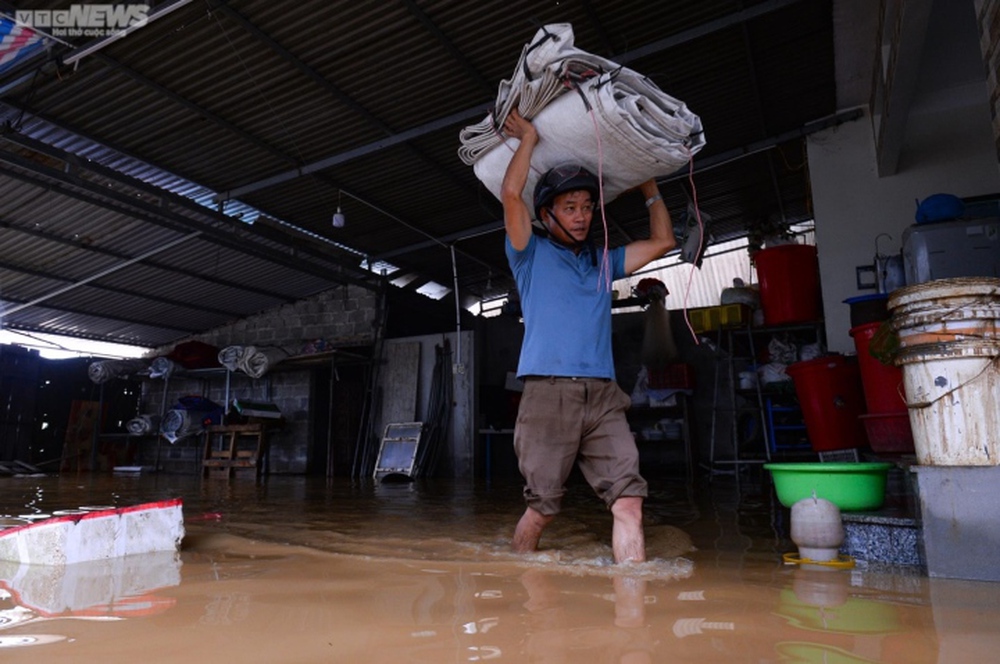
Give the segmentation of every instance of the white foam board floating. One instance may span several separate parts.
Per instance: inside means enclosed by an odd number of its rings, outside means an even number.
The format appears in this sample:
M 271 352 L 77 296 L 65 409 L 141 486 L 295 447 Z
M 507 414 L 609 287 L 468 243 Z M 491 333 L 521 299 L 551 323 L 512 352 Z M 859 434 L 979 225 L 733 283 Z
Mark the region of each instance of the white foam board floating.
M 0 532 L 0 560 L 46 565 L 62 565 L 163 551 L 177 551 L 184 536 L 182 499 L 168 500 L 123 507 L 81 508 L 80 513 L 67 513 L 4 528 Z

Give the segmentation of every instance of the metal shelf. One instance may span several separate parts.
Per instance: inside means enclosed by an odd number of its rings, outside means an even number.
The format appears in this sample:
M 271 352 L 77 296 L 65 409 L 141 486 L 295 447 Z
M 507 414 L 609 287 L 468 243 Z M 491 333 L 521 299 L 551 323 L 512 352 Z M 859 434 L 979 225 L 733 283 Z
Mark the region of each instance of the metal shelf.
M 811 322 L 777 326 L 755 327 L 749 325 L 715 330 L 716 355 L 708 468 L 710 472 L 739 472 L 741 466 L 767 463 L 778 449 L 776 432 L 792 430 L 791 426 L 776 425 L 773 416 L 775 412 L 773 398 L 795 395 L 786 390 L 776 390 L 762 385 L 759 379 L 754 381 L 754 388 L 739 388 L 738 373 L 742 370 L 755 370 L 758 363 L 758 341 L 762 337 L 788 334 L 809 339 L 811 343 L 825 345 L 823 320 Z M 745 440 L 739 425 L 739 413 L 752 413 L 757 417 L 762 441 L 759 449 L 751 449 L 754 440 Z M 719 447 L 722 442 L 720 431 L 724 423 L 728 423 L 731 456 L 719 456 Z M 805 430 L 804 425 L 795 425 L 796 429 Z M 720 470 L 719 466 L 733 469 Z

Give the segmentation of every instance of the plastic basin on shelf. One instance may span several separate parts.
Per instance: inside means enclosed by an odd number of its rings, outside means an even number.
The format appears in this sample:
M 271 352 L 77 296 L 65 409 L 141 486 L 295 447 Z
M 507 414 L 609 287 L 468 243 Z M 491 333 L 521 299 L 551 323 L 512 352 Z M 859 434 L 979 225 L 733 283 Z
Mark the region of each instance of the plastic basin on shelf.
M 836 463 L 810 462 L 792 463 L 768 463 L 763 467 L 771 472 L 778 498 L 782 505 L 789 507 L 800 500 L 815 495 L 833 503 L 842 511 L 864 511 L 877 510 L 883 505 L 888 471 L 892 465 L 888 462 Z

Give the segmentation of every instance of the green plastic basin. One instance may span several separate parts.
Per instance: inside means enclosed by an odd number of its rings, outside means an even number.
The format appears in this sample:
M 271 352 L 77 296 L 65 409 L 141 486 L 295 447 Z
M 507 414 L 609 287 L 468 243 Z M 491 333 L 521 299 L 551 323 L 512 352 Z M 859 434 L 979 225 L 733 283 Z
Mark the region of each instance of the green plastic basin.
M 845 463 L 800 462 L 796 463 L 768 463 L 763 467 L 771 472 L 778 498 L 782 505 L 789 507 L 800 500 L 815 495 L 833 503 L 842 511 L 866 511 L 879 509 L 884 504 L 887 473 L 892 464 L 887 462 Z

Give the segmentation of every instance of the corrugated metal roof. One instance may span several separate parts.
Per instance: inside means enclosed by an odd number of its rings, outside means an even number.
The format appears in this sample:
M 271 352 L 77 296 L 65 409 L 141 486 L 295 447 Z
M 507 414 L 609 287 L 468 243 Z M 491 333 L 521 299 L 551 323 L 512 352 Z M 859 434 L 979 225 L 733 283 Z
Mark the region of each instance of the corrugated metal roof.
M 0 294 L 9 309 L 201 230 L 201 235 L 52 299 L 5 316 L 6 326 L 155 345 L 347 282 L 374 286 L 375 278 L 360 266 L 366 255 L 451 287 L 453 243 L 460 290 L 465 297 L 490 298 L 513 287 L 502 248 L 501 207 L 457 158 L 458 131 L 481 118 L 539 24 L 571 22 L 578 47 L 609 57 L 619 56 L 702 116 L 709 144 L 696 158 L 694 186 L 680 173 L 660 186 L 675 218 L 681 218 L 691 196 L 714 218 L 712 232 L 719 241 L 743 233 L 747 218 L 776 212 L 791 220 L 809 219 L 809 186 L 800 141 L 808 126 L 835 114 L 832 0 L 702 0 L 539 3 L 527 0 L 360 2 L 235 0 L 207 5 L 192 1 L 65 68 L 57 60 L 72 49 L 63 44 L 0 77 L 0 118 L 8 124 L 0 142 L 0 241 L 4 242 Z M 626 195 L 607 207 L 612 244 L 647 236 L 649 224 L 640 200 Z M 18 9 L 66 8 L 70 2 L 26 1 Z M 213 200 L 241 187 L 249 189 L 219 210 Z M 349 222 L 340 230 L 329 223 L 339 204 Z M 326 168 L 297 170 L 323 160 Z M 259 182 L 284 175 L 266 187 Z

